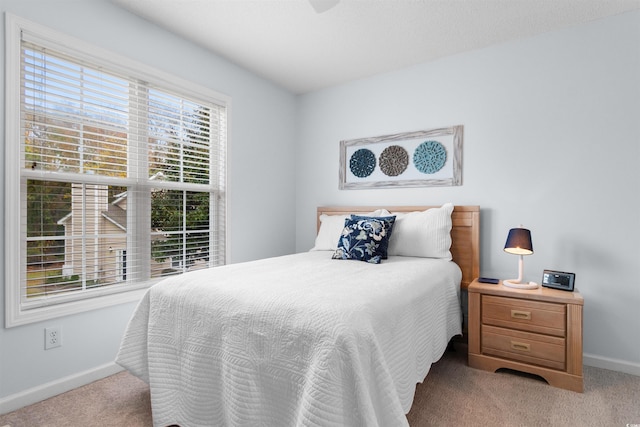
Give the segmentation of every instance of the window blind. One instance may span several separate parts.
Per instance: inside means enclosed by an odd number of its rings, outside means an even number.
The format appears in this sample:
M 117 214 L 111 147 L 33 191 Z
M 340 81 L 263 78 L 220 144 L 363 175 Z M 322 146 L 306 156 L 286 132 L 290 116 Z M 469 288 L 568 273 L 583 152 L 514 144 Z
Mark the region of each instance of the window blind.
M 183 93 L 178 87 L 151 81 L 128 70 L 40 39 L 23 32 L 21 43 L 20 82 L 20 130 L 21 234 L 24 238 L 21 259 L 20 291 L 22 307 L 28 309 L 111 292 L 122 292 L 167 275 L 180 274 L 193 269 L 213 267 L 225 263 L 226 108 L 224 104 Z

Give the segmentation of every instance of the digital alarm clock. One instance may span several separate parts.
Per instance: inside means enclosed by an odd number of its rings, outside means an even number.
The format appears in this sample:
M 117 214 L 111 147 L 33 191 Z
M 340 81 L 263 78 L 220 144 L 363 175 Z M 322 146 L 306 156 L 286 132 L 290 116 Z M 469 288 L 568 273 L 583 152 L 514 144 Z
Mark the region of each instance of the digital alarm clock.
M 542 286 L 552 288 L 568 291 L 574 291 L 575 274 L 573 273 L 564 272 L 549 270 L 543 270 Z

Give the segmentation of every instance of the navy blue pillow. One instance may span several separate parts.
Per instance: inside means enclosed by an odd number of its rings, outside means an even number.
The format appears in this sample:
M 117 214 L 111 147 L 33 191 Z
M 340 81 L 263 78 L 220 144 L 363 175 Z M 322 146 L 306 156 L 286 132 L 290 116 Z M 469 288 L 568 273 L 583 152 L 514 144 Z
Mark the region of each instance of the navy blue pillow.
M 385 241 L 384 247 L 388 248 L 388 240 L 392 230 L 395 217 L 361 217 L 355 216 L 355 218 L 346 218 L 342 234 L 339 239 L 338 246 L 332 257 L 334 259 L 344 259 L 365 261 L 371 263 L 379 264 L 383 258 L 383 253 L 381 247 Z
M 387 230 L 386 234 L 382 239 L 380 243 L 379 250 L 383 259 L 388 259 L 388 252 L 389 240 L 392 233 L 396 217 L 395 215 L 391 216 L 380 217 L 376 217 L 364 216 L 352 214 L 350 218 L 355 220 L 364 219 L 372 219 L 380 221 L 385 221 L 387 224 Z

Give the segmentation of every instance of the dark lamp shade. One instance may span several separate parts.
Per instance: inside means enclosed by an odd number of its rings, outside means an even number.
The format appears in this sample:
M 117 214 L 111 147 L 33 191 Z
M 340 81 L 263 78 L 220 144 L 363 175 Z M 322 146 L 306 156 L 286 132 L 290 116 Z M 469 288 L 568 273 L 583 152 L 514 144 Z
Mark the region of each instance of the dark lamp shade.
M 509 231 L 506 243 L 505 244 L 504 251 L 511 254 L 522 255 L 529 255 L 533 254 L 533 249 L 531 235 L 530 230 L 523 228 L 514 228 Z

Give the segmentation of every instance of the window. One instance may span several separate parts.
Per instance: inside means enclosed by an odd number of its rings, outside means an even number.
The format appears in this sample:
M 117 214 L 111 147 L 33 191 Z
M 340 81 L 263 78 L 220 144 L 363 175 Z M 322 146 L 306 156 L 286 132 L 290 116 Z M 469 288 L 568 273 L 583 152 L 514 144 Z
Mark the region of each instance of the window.
M 225 264 L 225 155 L 228 100 L 216 93 L 106 53 L 12 16 L 7 16 L 7 127 L 6 230 L 6 282 L 7 326 L 11 326 L 100 307 L 138 297 L 141 290 L 165 276 Z

